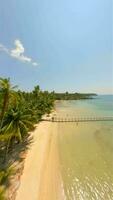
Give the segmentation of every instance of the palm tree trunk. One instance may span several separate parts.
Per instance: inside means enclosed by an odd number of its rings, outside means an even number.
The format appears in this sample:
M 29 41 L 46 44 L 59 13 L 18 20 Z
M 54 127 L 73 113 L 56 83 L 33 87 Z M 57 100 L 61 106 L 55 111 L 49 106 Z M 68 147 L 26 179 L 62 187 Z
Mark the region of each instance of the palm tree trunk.
M 0 118 L 0 122 L 1 120 L 0 124 L 0 128 L 2 128 L 4 116 L 6 111 L 8 107 L 9 97 L 8 93 L 7 92 L 4 96 L 3 104 L 1 113 Z

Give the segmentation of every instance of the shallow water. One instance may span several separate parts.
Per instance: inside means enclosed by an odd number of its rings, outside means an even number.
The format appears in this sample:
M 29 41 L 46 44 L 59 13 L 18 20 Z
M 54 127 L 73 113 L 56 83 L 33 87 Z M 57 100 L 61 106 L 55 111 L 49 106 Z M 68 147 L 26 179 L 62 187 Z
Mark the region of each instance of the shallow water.
M 79 122 L 78 124 L 74 123 L 57 123 L 58 137 L 58 147 L 60 159 L 60 163 L 61 171 L 64 187 L 65 194 L 66 196 L 66 200 L 113 200 L 113 122 L 107 122 Z M 65 101 L 58 103 L 56 107 L 59 115 L 67 115 L 92 116 L 99 116 L 97 115 L 106 116 L 113 116 L 113 104 L 112 97 L 103 96 L 93 100 L 77 101 Z

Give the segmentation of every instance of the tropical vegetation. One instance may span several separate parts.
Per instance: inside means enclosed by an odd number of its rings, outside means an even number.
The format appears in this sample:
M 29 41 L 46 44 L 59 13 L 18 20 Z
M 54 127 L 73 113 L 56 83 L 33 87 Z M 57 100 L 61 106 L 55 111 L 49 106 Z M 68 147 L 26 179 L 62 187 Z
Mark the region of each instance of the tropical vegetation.
M 97 95 L 93 93 L 72 93 L 66 92 L 64 93 L 55 93 L 55 99 L 58 100 L 74 100 L 87 99 L 91 99 L 95 96 Z
M 54 94 L 53 92 L 49 93 L 48 91 L 42 91 L 39 86 L 35 86 L 32 92 L 27 92 L 19 90 L 17 86 L 12 86 L 12 85 L 9 78 L 0 78 L 0 200 L 5 199 L 4 192 L 5 190 L 11 174 L 11 163 L 13 163 L 9 161 L 10 155 L 13 149 L 17 147 L 19 144 L 24 142 L 29 134 L 28 135 L 29 131 L 30 131 L 34 129 L 34 125 L 40 121 L 43 114 L 49 114 L 53 108 L 54 104 Z

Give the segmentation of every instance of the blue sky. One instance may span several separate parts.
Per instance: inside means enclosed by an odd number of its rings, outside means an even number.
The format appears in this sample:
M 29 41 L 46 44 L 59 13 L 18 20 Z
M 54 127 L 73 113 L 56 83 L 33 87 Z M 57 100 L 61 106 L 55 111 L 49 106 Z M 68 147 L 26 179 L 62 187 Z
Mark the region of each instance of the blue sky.
M 36 0 L 13 0 L 9 1 L 5 0 L 4 1 L 0 0 L 0 76 L 10 77 L 14 84 L 18 84 L 21 89 L 30 90 L 36 85 L 39 84 L 42 89 L 59 91 L 86 92 L 109 93 L 113 93 L 113 66 L 112 47 L 113 43 L 112 36 L 112 26 L 113 20 L 112 11 L 112 0 Z

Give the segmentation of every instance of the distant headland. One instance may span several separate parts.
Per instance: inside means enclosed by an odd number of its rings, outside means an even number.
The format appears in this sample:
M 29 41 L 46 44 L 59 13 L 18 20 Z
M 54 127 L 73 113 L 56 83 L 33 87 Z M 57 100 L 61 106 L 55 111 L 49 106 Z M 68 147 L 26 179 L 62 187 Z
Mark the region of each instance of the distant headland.
M 70 93 L 66 92 L 64 93 L 55 93 L 55 99 L 58 100 L 75 100 L 86 99 L 90 99 L 95 98 L 93 97 L 98 95 L 94 93 Z

